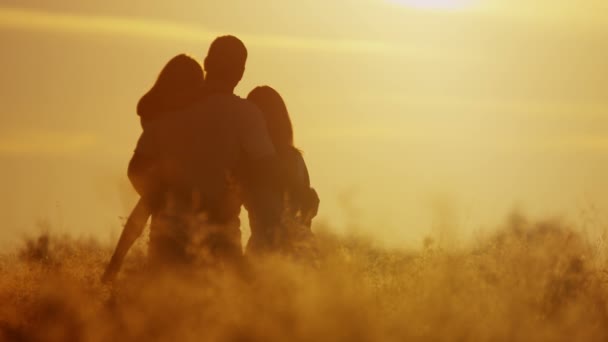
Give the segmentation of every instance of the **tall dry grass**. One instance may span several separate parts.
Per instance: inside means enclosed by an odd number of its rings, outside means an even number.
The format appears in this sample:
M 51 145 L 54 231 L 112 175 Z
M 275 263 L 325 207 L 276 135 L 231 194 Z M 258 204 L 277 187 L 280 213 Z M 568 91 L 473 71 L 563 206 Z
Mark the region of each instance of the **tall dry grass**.
M 340 238 L 327 233 L 319 233 L 321 260 L 319 269 L 282 260 L 268 260 L 258 264 L 245 276 L 207 270 L 171 276 L 151 275 L 145 272 L 143 243 L 130 254 L 124 272 L 113 287 L 100 284 L 99 277 L 111 251 L 98 243 L 43 235 L 24 244 L 19 253 L 1 255 L 0 261 L 0 340 L 5 341 L 608 341 L 608 279 L 601 245 L 557 223 L 532 223 L 516 218 L 511 220 L 494 235 L 480 240 L 467 250 L 447 250 L 429 240 L 420 252 L 405 252 L 383 249 L 361 238 Z

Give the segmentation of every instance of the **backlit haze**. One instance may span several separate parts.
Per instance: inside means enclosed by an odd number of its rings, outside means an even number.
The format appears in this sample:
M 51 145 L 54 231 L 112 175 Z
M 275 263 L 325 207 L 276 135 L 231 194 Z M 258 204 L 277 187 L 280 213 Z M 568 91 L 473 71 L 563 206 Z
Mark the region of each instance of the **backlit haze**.
M 305 153 L 313 183 L 322 198 L 319 220 L 337 231 L 365 233 L 394 246 L 417 247 L 425 236 L 437 233 L 447 221 L 465 238 L 494 225 L 515 208 L 535 217 L 557 216 L 573 221 L 584 219 L 583 211 L 602 212 L 608 204 L 608 3 L 604 0 L 559 1 L 389 0 L 312 0 L 164 1 L 0 0 L 0 67 L 0 187 L 1 246 L 39 228 L 36 221 L 49 221 L 54 230 L 108 239 L 117 237 L 123 218 L 137 199 L 126 178 L 126 166 L 141 130 L 134 108 L 140 96 L 149 89 L 165 62 L 178 53 L 187 52 L 201 60 L 214 36 L 237 34 L 250 49 L 246 73 L 236 92 L 242 96 L 257 85 L 269 84 L 284 96 L 293 119 L 297 144 Z

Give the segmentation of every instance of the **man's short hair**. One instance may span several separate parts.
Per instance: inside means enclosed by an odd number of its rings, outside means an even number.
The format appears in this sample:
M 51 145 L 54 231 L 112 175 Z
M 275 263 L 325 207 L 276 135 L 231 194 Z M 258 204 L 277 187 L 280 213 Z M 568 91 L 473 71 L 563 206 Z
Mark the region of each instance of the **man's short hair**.
M 207 56 L 205 60 L 205 71 L 209 73 L 224 75 L 228 76 L 244 70 L 247 57 L 247 50 L 242 41 L 235 37 L 230 35 L 227 35 L 216 38 L 212 43 L 209 48 Z

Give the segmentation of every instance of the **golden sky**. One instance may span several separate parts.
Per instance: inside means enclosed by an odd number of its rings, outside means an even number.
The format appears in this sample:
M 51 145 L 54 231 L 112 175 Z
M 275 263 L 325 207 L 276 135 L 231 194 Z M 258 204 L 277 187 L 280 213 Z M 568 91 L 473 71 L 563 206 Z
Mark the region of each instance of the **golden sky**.
M 138 98 L 150 87 L 162 65 L 172 56 L 185 51 L 202 60 L 210 41 L 219 34 L 235 34 L 243 39 L 250 51 L 246 75 L 237 92 L 243 96 L 258 84 L 272 85 L 285 97 L 295 126 L 297 145 L 304 150 L 311 174 L 322 198 L 321 217 L 339 230 L 350 224 L 383 240 L 414 245 L 437 227 L 436 213 L 448 217 L 461 230 L 468 233 L 491 226 L 515 206 L 534 215 L 561 215 L 577 220 L 581 209 L 592 204 L 605 209 L 608 167 L 608 3 L 602 0 L 561 1 L 403 0 L 308 0 L 162 1 L 0 0 L 0 39 L 4 46 L 0 59 L 4 74 L 0 79 L 0 182 L 6 193 L 0 200 L 0 213 L 5 222 L 0 242 L 34 228 L 36 220 L 47 219 L 60 230 L 106 238 L 120 230 L 120 221 L 134 201 L 124 173 L 140 129 L 134 110 Z

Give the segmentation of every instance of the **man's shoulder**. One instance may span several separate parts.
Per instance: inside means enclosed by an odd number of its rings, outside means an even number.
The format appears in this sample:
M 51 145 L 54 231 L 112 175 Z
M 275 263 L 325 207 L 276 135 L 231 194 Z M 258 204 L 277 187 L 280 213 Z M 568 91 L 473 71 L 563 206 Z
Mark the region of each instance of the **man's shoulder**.
M 246 99 L 239 98 L 239 108 L 242 115 L 253 116 L 262 118 L 261 117 L 261 113 L 257 106 L 250 101 Z
M 239 114 L 244 114 L 259 113 L 259 109 L 250 101 L 235 94 L 211 94 L 206 100 L 207 105 L 212 107 L 224 105 L 232 109 L 236 109 Z
M 240 111 L 254 111 L 258 108 L 249 101 L 234 94 L 218 93 L 207 95 L 201 102 L 202 108 L 209 109 L 236 109 Z

